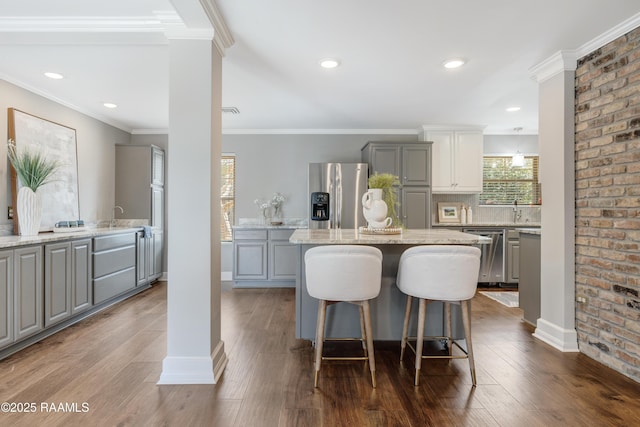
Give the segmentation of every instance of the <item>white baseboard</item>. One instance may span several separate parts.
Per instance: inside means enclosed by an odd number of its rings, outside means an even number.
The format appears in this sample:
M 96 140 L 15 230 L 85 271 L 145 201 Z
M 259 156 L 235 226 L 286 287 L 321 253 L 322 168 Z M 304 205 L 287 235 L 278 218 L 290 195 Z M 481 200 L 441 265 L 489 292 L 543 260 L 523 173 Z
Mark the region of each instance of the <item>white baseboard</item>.
M 216 384 L 219 380 L 226 366 L 228 360 L 224 350 L 224 344 L 221 340 L 210 357 L 171 357 L 167 356 L 163 361 L 163 369 L 157 385 L 186 384 Z
M 537 326 L 533 336 L 542 341 L 563 352 L 579 352 L 577 336 L 577 333 L 575 329 L 565 329 L 558 326 L 541 318 L 537 319 Z

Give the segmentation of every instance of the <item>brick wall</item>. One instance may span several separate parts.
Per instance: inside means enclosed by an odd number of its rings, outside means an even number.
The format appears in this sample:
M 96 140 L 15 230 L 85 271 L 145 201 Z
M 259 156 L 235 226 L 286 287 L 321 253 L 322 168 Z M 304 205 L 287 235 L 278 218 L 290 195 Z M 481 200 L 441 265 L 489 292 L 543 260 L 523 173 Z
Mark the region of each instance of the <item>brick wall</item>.
M 615 40 L 579 60 L 576 75 L 576 118 L 575 122 L 576 198 L 576 297 L 585 301 L 576 303 L 576 324 L 581 352 L 640 382 L 640 27 Z

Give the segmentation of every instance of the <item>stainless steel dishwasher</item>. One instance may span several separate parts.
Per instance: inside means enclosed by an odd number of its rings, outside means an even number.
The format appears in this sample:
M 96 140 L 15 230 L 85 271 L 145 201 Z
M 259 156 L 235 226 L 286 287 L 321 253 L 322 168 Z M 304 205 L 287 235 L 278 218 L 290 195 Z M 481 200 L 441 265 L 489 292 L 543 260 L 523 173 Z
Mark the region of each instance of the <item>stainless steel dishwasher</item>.
M 499 284 L 505 282 L 505 238 L 505 229 L 487 228 L 467 228 L 462 231 L 466 233 L 479 235 L 491 238 L 491 243 L 476 246 L 482 250 L 481 257 L 481 261 L 478 279 L 478 283 L 491 283 Z

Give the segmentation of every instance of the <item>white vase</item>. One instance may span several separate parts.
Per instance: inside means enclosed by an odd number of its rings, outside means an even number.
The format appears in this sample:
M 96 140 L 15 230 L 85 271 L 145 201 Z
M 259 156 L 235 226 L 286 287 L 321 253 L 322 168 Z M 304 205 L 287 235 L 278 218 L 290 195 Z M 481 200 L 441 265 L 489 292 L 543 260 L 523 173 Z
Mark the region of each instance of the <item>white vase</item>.
M 19 225 L 20 235 L 25 236 L 37 236 L 39 232 L 42 214 L 42 202 L 39 194 L 27 187 L 23 187 L 18 191 L 17 200 L 17 212 Z
M 390 224 L 390 218 L 386 217 L 388 209 L 387 205 L 382 199 L 382 189 L 370 189 L 362 196 L 363 214 L 370 228 L 384 228 Z

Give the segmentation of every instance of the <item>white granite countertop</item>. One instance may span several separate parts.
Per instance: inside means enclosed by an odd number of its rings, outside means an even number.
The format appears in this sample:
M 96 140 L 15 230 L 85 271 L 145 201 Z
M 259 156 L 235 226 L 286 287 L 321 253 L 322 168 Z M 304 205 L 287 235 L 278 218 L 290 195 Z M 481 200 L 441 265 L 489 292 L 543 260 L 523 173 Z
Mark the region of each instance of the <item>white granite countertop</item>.
M 305 229 L 297 229 L 288 240 L 292 243 L 301 244 L 396 244 L 400 245 L 405 244 L 411 245 L 430 244 L 442 244 L 463 245 L 486 244 L 492 241 L 491 239 L 483 236 L 476 235 L 450 230 L 419 229 L 403 230 L 401 234 L 379 234 L 373 235 L 361 233 L 354 229 L 333 229 L 329 230 Z
M 49 232 L 41 233 L 36 236 L 20 236 L 16 235 L 6 236 L 0 236 L 0 248 L 10 248 L 28 245 L 48 243 L 65 240 L 93 237 L 109 234 L 115 234 L 139 231 L 142 227 L 131 226 L 127 227 L 114 227 L 84 228 L 86 229 L 70 232 Z
M 541 235 L 542 231 L 541 228 L 517 228 L 516 231 L 517 231 L 521 234 L 528 234 Z

